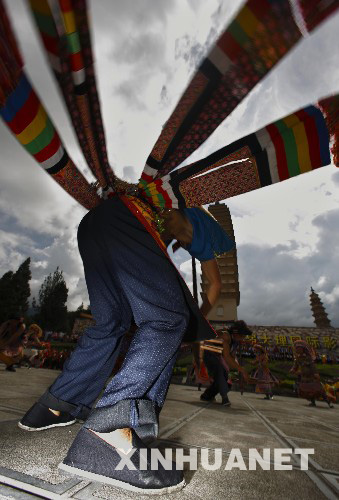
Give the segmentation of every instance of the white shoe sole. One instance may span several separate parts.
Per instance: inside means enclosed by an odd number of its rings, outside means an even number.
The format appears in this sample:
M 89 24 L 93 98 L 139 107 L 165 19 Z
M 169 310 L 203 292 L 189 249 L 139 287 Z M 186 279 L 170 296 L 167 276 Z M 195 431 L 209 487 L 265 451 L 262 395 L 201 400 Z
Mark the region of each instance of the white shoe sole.
M 48 426 L 36 428 L 27 426 L 23 424 L 20 422 L 18 422 L 18 427 L 24 430 L 33 432 L 34 431 L 40 431 L 49 429 L 55 427 L 62 427 L 71 425 L 75 423 L 76 423 L 76 419 L 73 420 L 68 422 L 62 423 L 52 424 Z
M 151 489 L 141 488 L 137 487 L 125 482 L 105 476 L 87 471 L 74 467 L 68 465 L 63 463 L 58 464 L 58 468 L 65 472 L 91 480 L 111 485 L 126 490 L 134 492 L 141 493 L 145 495 L 162 495 L 168 493 L 181 490 L 186 484 L 184 480 L 176 485 L 163 488 L 159 489 Z

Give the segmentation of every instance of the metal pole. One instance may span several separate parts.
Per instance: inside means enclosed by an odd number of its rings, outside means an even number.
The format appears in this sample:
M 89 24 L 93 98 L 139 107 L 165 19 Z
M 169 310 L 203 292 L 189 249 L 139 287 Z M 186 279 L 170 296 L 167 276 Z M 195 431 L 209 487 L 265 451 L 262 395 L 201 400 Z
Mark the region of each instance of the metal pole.
M 198 304 L 198 299 L 197 280 L 196 264 L 194 256 L 192 257 L 192 269 L 193 287 L 193 297 Z

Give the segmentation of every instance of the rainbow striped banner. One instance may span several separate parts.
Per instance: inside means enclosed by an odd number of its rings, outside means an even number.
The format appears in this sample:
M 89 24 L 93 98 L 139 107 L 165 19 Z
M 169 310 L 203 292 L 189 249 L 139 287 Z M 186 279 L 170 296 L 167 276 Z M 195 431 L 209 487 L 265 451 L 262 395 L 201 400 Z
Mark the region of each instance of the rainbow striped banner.
M 194 206 L 217 201 L 275 183 L 329 164 L 329 136 L 334 137 L 334 158 L 338 158 L 338 96 L 320 102 L 321 111 L 318 106 L 309 106 L 269 125 L 259 131 L 223 148 L 202 160 L 179 170 L 173 170 L 200 146 L 251 90 L 295 45 L 301 36 L 291 8 L 290 0 L 248 0 L 203 61 L 165 126 L 148 159 L 139 184 L 139 196 L 155 206 L 177 207 Z M 47 54 L 62 92 L 81 147 L 90 168 L 104 190 L 115 190 L 115 178 L 108 162 L 105 139 L 94 73 L 86 0 L 29 0 L 30 5 Z M 71 161 L 52 122 L 22 70 L 23 65 L 2 0 L 0 0 L 0 114 L 19 142 L 60 185 L 84 206 L 90 208 L 98 203 L 99 197 Z M 338 2 L 333 0 L 299 0 L 308 29 L 312 30 L 336 10 Z
M 93 62 L 87 16 L 86 0 L 29 0 L 32 13 L 52 69 L 61 90 L 81 148 L 87 163 L 93 174 L 98 180 L 102 188 L 114 181 L 114 175 L 108 161 L 104 132 L 93 67 Z
M 330 135 L 323 112 L 316 106 L 307 106 L 229 145 L 224 147 L 205 158 L 157 179 L 143 176 L 139 182 L 140 196 L 154 206 L 179 208 L 208 204 L 270 185 L 330 164 Z M 327 100 L 329 106 L 338 108 L 339 101 L 336 95 Z
M 289 0 L 248 0 L 205 58 L 176 107 L 172 115 L 166 123 L 147 161 L 141 178 L 147 182 L 163 176 L 173 170 L 201 145 L 252 89 L 295 45 L 301 37 L 301 32 L 296 24 Z
M 77 201 L 87 209 L 91 209 L 99 203 L 100 199 L 95 190 L 87 181 L 69 157 L 52 122 L 23 71 L 16 87 L 8 96 L 4 104 L 0 106 L 0 114 L 5 123 L 25 150 L 37 161 L 44 170 L 48 173 Z

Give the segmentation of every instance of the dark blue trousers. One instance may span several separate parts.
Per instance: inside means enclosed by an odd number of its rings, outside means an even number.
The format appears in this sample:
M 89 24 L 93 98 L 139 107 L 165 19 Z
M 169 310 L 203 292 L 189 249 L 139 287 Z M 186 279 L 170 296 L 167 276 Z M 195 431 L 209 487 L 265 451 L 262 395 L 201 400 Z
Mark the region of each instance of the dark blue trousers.
M 213 378 L 213 382 L 204 392 L 204 396 L 212 400 L 219 392 L 223 398 L 226 397 L 230 389 L 228 383 L 228 373 L 223 365 L 221 361 L 221 355 L 207 350 L 205 350 L 203 358 L 209 375 Z
M 41 400 L 54 409 L 69 409 L 76 416 L 93 405 L 111 374 L 118 355 L 122 336 L 128 330 L 133 319 L 138 327 L 126 356 L 122 367 L 109 383 L 85 425 L 94 430 L 105 432 L 118 428 L 130 426 L 140 430 L 140 434 L 156 434 L 158 414 L 165 400 L 173 367 L 180 344 L 188 324 L 189 310 L 179 280 L 178 274 L 171 263 L 138 220 L 116 196 L 104 202 L 86 215 L 80 224 L 78 232 L 79 249 L 83 262 L 91 309 L 96 325 L 88 328 L 79 340 L 75 350 L 64 366 L 63 371 Z

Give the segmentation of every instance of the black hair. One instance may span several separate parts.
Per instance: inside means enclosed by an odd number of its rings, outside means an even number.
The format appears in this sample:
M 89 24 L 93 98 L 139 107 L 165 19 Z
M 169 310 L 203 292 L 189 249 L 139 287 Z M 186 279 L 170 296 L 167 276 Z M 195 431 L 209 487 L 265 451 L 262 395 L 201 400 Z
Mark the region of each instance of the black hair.
M 247 336 L 245 335 L 250 335 L 253 333 L 252 332 L 248 327 L 245 321 L 241 320 L 238 320 L 231 324 L 228 330 L 230 334 L 237 334 Z

